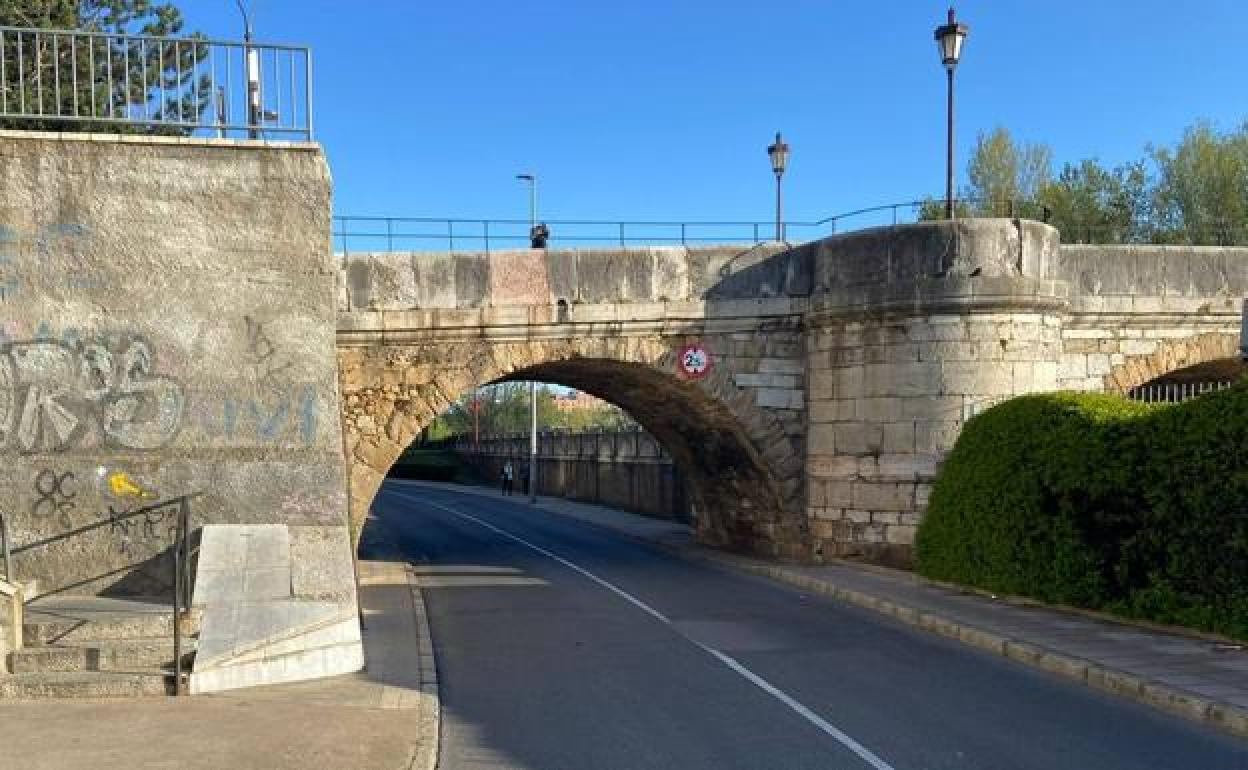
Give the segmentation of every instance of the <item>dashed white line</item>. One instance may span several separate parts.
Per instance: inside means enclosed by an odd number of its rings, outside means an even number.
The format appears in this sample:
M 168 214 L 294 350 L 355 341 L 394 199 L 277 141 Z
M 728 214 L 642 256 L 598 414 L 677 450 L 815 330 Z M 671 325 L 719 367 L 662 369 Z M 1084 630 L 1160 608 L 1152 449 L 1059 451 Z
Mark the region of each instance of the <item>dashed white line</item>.
M 415 503 L 431 506 L 472 522 L 526 547 L 561 564 L 613 593 L 669 627 L 673 632 L 702 649 L 739 675 L 779 701 L 823 732 L 833 738 L 876 770 L 894 770 L 894 768 L 850 736 L 812 711 L 794 698 L 751 671 L 735 659 L 719 650 L 706 645 L 680 631 L 665 615 L 626 591 L 572 562 L 544 548 L 478 517 L 427 499 L 415 498 L 402 492 L 394 491 L 397 495 Z

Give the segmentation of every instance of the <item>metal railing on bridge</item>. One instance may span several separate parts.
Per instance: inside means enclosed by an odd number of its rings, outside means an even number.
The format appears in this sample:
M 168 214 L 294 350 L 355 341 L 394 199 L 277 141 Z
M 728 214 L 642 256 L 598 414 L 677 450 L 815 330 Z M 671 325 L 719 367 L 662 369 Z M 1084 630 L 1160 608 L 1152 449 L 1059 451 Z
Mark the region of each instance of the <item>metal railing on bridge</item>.
M 1228 389 L 1234 386 L 1236 380 L 1215 380 L 1180 382 L 1175 381 L 1147 383 L 1130 389 L 1127 394 L 1128 399 L 1148 403 L 1177 403 L 1203 395 Z
M 530 220 L 463 218 L 355 216 L 334 216 L 333 237 L 335 250 L 341 253 L 380 251 L 465 250 L 490 251 L 495 249 L 524 248 L 530 246 Z M 551 232 L 547 242 L 554 247 L 625 247 L 631 245 L 686 245 L 748 243 L 757 244 L 775 239 L 775 220 L 620 220 L 560 219 L 543 221 Z M 943 218 L 943 203 L 930 199 L 878 205 L 811 220 L 795 220 L 783 222 L 786 242 L 803 242 L 854 229 L 910 223 L 927 217 L 939 207 Z M 968 199 L 958 201 L 959 207 L 975 206 L 978 216 L 1028 217 L 1046 221 L 1050 213 L 1043 205 L 1023 201 L 983 201 Z
M 163 37 L 64 30 L 0 27 L 0 126 L 17 129 L 104 132 L 138 128 L 149 134 L 228 136 L 310 139 L 312 135 L 311 53 L 309 47 L 214 40 L 201 37 Z

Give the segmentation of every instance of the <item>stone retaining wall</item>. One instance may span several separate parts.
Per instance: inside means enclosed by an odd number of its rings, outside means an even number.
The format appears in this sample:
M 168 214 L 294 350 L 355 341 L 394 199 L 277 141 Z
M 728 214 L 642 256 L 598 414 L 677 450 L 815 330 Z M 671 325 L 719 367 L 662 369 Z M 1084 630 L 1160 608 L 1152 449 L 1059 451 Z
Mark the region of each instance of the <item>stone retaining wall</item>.
M 660 443 L 642 430 L 597 433 L 541 433 L 538 444 L 538 493 L 611 507 L 657 517 L 691 522 L 693 515 L 684 477 Z M 529 439 L 525 436 L 484 439 L 475 449 L 469 441 L 460 441 L 456 448 L 462 458 L 476 469 L 487 484 L 499 481 L 504 463 L 510 461 L 517 475 L 516 494 L 522 494 L 529 464 Z

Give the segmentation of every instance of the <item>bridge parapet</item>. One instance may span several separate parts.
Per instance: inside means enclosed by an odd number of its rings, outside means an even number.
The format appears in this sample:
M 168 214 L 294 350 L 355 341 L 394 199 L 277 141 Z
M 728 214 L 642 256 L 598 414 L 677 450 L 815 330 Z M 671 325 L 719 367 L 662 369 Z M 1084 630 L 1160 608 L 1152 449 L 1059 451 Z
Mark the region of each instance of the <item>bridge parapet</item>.
M 339 312 L 437 310 L 516 306 L 566 306 L 666 303 L 805 297 L 810 293 L 810 266 L 802 254 L 782 244 L 768 243 L 748 246 L 671 247 L 547 250 L 511 250 L 486 252 L 382 252 L 341 254 Z
M 1059 274 L 1070 283 L 1071 305 L 1063 323 L 1063 352 L 1058 384 L 1065 389 L 1124 393 L 1155 378 L 1186 367 L 1233 359 L 1244 296 L 1248 295 L 1248 248 L 1175 245 L 1064 245 L 1060 251 Z

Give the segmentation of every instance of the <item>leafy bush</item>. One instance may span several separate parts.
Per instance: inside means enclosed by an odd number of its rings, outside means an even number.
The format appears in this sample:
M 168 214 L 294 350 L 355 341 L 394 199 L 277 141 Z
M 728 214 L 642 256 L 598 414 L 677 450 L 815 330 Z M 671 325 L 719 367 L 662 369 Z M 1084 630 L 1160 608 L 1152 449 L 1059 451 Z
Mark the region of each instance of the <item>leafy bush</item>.
M 1148 406 L 1109 395 L 1068 393 L 1024 396 L 996 406 L 968 422 L 936 481 L 927 513 L 916 537 L 918 571 L 929 577 L 1047 601 L 1098 609 L 1248 638 L 1248 381 L 1230 389 L 1172 406 Z
M 389 475 L 396 478 L 435 481 L 456 481 L 462 477 L 465 470 L 462 462 L 454 451 L 442 449 L 419 449 L 409 448 L 402 454 L 389 471 Z

